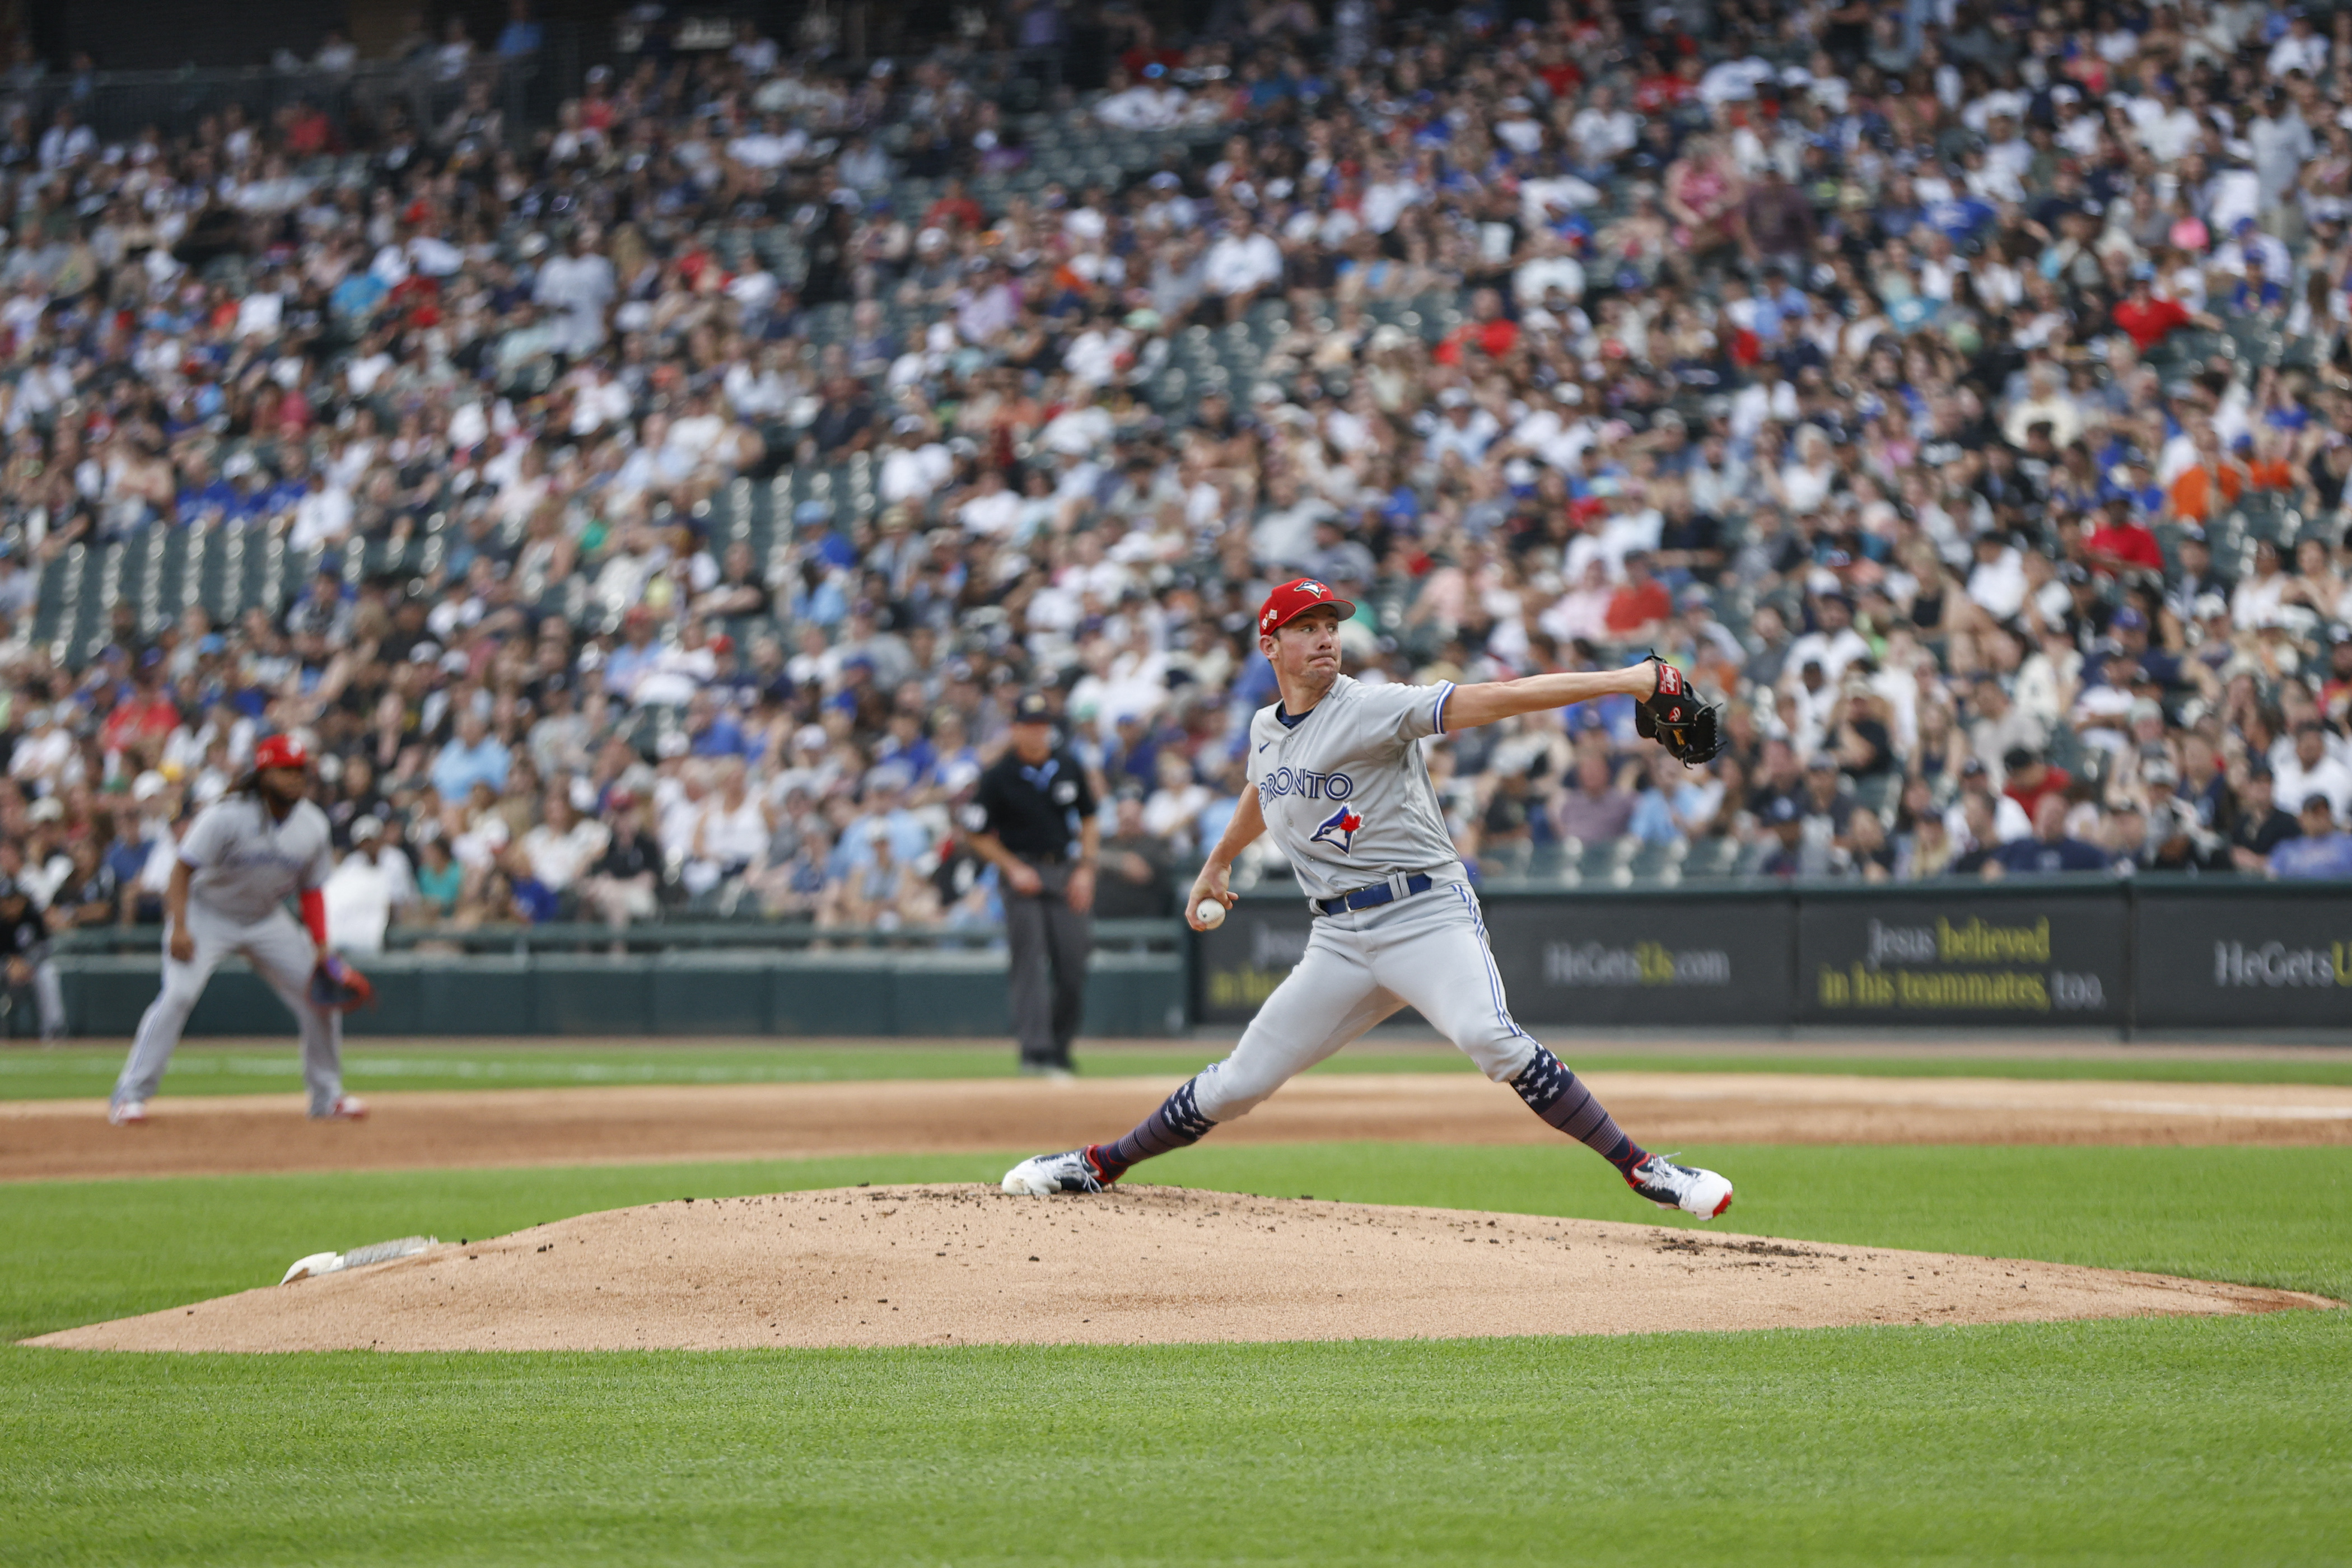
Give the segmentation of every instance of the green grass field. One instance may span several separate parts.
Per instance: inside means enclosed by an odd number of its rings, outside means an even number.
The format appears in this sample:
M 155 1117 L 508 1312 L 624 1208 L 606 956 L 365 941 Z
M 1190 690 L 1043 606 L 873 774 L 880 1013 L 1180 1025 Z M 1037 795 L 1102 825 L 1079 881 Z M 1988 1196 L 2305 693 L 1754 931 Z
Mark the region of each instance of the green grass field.
M 1013 1054 L 1002 1044 L 961 1046 L 873 1044 L 635 1044 L 441 1040 L 426 1045 L 389 1045 L 355 1038 L 346 1049 L 347 1083 L 355 1090 L 530 1088 L 1012 1077 Z M 1579 1070 L 1755 1071 L 1900 1076 L 2352 1084 L 2352 1053 L 2316 1050 L 2301 1058 L 2252 1058 L 2189 1052 L 2154 1056 L 1862 1056 L 1797 1054 L 1585 1051 L 1569 1038 L 1552 1042 Z M 186 1046 L 178 1052 L 163 1088 L 166 1095 L 240 1094 L 299 1089 L 301 1079 L 291 1040 Z M 104 1097 L 122 1064 L 121 1048 L 76 1046 L 53 1049 L 0 1048 L 0 1100 Z M 1081 1055 L 1088 1075 L 1181 1077 L 1224 1054 L 1223 1043 L 1097 1048 Z M 1474 1071 L 1466 1058 L 1444 1046 L 1387 1045 L 1342 1052 L 1313 1070 L 1320 1072 Z
M 1433 1563 L 2333 1562 L 2352 1560 L 2352 1312 L 2299 1312 L 2249 1319 L 1433 1343 L 586 1355 L 149 1357 L 0 1349 L 0 1563 Z M 2352 1150 L 1726 1147 L 1690 1151 L 1738 1180 L 1740 1229 L 1817 1239 L 2018 1255 L 2225 1278 L 2352 1296 Z M 424 1229 L 454 1239 L 632 1202 L 855 1183 L 992 1178 L 1002 1158 L 874 1158 L 712 1165 L 34 1184 L 0 1186 L 0 1321 L 9 1338 L 267 1282 L 299 1253 Z M 1229 1190 L 1649 1220 L 1603 1166 L 1568 1149 L 1347 1145 L 1219 1149 L 1212 1142 L 1151 1167 L 1153 1178 Z

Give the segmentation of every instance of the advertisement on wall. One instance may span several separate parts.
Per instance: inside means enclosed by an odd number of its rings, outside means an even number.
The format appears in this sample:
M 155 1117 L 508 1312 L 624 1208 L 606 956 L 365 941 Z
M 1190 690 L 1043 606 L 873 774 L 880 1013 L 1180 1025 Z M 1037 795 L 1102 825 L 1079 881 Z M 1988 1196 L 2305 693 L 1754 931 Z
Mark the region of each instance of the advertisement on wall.
M 1829 1026 L 2352 1029 L 2352 891 L 2205 879 L 2196 887 L 2166 886 L 2144 883 L 1853 892 L 1822 889 L 1643 895 L 1494 894 L 1481 900 L 1497 966 L 1517 1019 L 1534 1025 Z M 1303 900 L 1248 899 L 1199 943 L 1196 984 L 1203 1021 L 1244 1025 L 1303 954 L 1310 926 Z
M 1957 890 L 1940 897 L 1804 898 L 1798 914 L 1797 1016 L 1801 1023 L 2048 1026 L 2123 1024 L 2127 1005 L 2126 905 L 2113 890 L 1984 897 Z
M 1482 901 L 1491 946 L 1514 1017 L 1523 1024 L 1780 1024 L 1790 1016 L 1794 925 L 1790 900 L 1776 896 L 1696 900 L 1688 899 L 1503 897 Z M 1245 1024 L 1304 952 L 1311 919 L 1301 900 L 1247 900 L 1237 906 L 1222 927 L 1199 938 L 1199 999 L 1204 1022 Z
M 1244 899 L 1218 929 L 1196 935 L 1195 979 L 1198 1018 L 1204 1023 L 1245 1025 L 1303 955 L 1312 918 L 1302 897 L 1297 899 Z
M 2239 1026 L 2256 1019 L 2264 1026 L 2352 1029 L 2352 900 L 2338 894 L 2300 895 L 2271 886 L 2222 894 L 2141 892 L 2135 906 L 2138 962 L 2136 973 L 2137 1023 L 2143 1027 Z
M 1495 900 L 1486 905 L 1490 941 L 1515 1017 L 1522 1023 L 1579 1025 L 1779 1025 L 1790 1016 L 1794 910 L 1785 897 L 1696 899 L 1609 898 Z

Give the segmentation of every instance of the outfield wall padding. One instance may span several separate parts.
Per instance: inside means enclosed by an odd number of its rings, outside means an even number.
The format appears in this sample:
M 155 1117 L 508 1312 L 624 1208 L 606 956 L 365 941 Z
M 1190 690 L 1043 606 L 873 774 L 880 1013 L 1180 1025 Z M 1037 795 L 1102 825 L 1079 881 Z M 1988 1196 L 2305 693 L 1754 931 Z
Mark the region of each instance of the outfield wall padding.
M 1878 886 L 1739 885 L 1606 890 L 1487 889 L 1479 901 L 1512 1015 L 1526 1025 L 1682 1028 L 1816 1026 L 2340 1031 L 2352 1039 L 2352 883 L 2276 883 L 2223 878 L 2046 879 Z M 1003 949 L 862 945 L 723 946 L 685 925 L 673 951 L 610 955 L 569 931 L 542 933 L 572 950 L 457 955 L 404 949 L 366 961 L 378 1000 L 347 1022 L 352 1036 L 928 1036 L 1001 1037 L 1009 1032 Z M 1244 1025 L 1304 953 L 1312 919 L 1302 899 L 1253 890 L 1215 932 L 1120 921 L 1090 961 L 1084 1033 L 1096 1037 L 1167 1037 L 1199 1024 Z M 158 958 L 149 952 L 68 951 L 60 958 L 72 1033 L 125 1037 L 156 992 Z M 291 1026 L 283 1006 L 258 977 L 234 962 L 218 973 L 190 1021 L 192 1036 L 281 1034 Z
M 1005 957 L 1001 951 L 903 952 L 676 952 L 656 954 L 541 953 L 525 956 L 460 956 L 407 952 L 377 955 L 363 963 L 375 989 L 375 1002 L 346 1017 L 350 1036 L 907 1036 L 1000 1037 L 1009 1033 Z M 1097 1037 L 1165 1036 L 1188 1027 L 1186 956 L 1181 952 L 1097 952 L 1089 964 L 1085 1030 Z M 59 958 L 71 1032 L 83 1036 L 128 1037 L 158 989 L 159 956 L 70 954 Z M 219 969 L 190 1019 L 189 1037 L 283 1036 L 294 1027 L 285 1005 L 239 960 Z

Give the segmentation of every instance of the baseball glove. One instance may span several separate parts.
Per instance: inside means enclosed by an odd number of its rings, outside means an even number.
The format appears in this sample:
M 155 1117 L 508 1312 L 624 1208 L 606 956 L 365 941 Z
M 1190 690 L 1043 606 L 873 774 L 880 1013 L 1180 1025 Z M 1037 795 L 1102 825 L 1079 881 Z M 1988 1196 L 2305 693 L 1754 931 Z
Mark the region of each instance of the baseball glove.
M 1719 709 L 1698 697 L 1678 668 L 1654 657 L 1656 683 L 1652 696 L 1636 706 L 1635 727 L 1642 738 L 1654 739 L 1686 767 L 1711 761 L 1722 748 Z
M 310 999 L 314 1005 L 339 1012 L 348 1012 L 370 1004 L 373 995 L 372 984 L 362 973 L 340 956 L 330 955 L 321 959 L 314 972 L 309 986 Z

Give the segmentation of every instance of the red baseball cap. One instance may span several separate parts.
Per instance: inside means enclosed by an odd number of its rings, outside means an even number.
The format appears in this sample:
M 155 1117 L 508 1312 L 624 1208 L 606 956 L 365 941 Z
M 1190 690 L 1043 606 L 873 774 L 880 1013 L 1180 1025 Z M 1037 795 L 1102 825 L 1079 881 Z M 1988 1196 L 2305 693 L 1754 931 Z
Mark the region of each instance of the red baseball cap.
M 278 768 L 308 768 L 310 761 L 307 750 L 299 740 L 290 735 L 276 734 L 265 738 L 257 744 L 254 754 L 254 765 L 257 770 Z
M 1342 619 L 1353 616 L 1356 607 L 1353 603 L 1339 598 L 1326 584 L 1310 578 L 1299 578 L 1274 587 L 1263 604 L 1257 619 L 1261 635 L 1269 635 L 1310 610 L 1325 607 L 1336 608 Z

